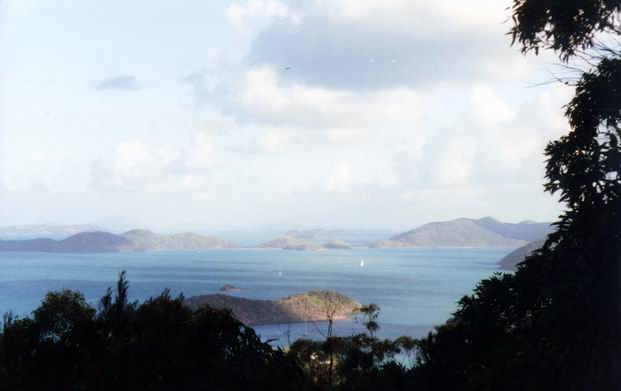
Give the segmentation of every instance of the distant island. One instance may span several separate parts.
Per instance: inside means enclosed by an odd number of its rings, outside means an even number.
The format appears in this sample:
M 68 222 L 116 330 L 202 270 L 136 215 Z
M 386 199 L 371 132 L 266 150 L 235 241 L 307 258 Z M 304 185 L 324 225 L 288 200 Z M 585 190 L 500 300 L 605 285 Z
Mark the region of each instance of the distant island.
M 212 237 L 208 237 L 190 233 L 167 235 L 162 235 L 146 230 L 132 230 L 119 235 L 103 231 L 87 232 L 82 232 L 61 240 L 44 238 L 25 240 L 0 240 L 0 251 L 22 251 L 62 253 L 90 253 L 123 252 L 181 250 L 224 249 L 238 247 L 235 243 Z
M 530 242 L 523 246 L 516 249 L 501 259 L 498 263 L 501 269 L 513 271 L 516 270 L 517 264 L 521 263 L 529 255 L 534 251 L 542 247 L 545 241 L 546 240 L 539 240 Z
M 228 284 L 224 284 L 219 290 L 219 291 L 226 292 L 236 292 L 241 291 L 241 289 L 235 286 Z
M 368 247 L 379 248 L 437 247 L 492 247 L 515 248 L 522 246 L 531 241 L 541 239 L 552 231 L 550 223 L 539 223 L 528 221 L 517 223 L 504 223 L 490 217 L 486 217 L 479 220 L 462 218 L 449 221 L 428 223 L 412 230 L 396 235 L 387 240 L 381 240 L 370 242 Z
M 219 309 L 229 309 L 238 320 L 249 326 L 263 324 L 288 323 L 296 323 L 308 321 L 321 321 L 328 320 L 326 311 L 328 307 L 334 309 L 334 320 L 344 320 L 360 307 L 360 303 L 349 297 L 339 293 L 330 291 L 310 291 L 302 294 L 292 295 L 282 299 L 274 300 L 258 300 L 235 297 L 223 294 L 213 294 L 194 296 L 186 299 L 185 304 L 192 309 L 197 309 L 205 305 Z
M 478 219 L 461 218 L 449 221 L 428 223 L 416 228 L 390 237 L 367 241 L 362 241 L 353 233 L 342 230 L 311 229 L 307 230 L 291 230 L 280 236 L 252 248 L 275 249 L 301 251 L 348 250 L 354 247 L 383 248 L 404 248 L 427 247 L 431 248 L 454 247 L 493 248 L 518 248 L 531 242 L 544 239 L 552 230 L 550 223 L 539 223 L 531 221 L 525 221 L 518 223 L 505 223 L 489 217 Z M 0 251 L 24 251 L 72 253 L 126 252 L 229 249 L 243 248 L 235 243 L 214 237 L 190 233 L 164 235 L 145 230 L 133 230 L 118 234 L 97 230 L 86 232 L 79 232 L 63 239 L 56 239 L 47 237 L 22 240 L 0 240 Z M 19 226 L 0 228 L 0 237 L 11 238 L 27 232 L 58 233 L 72 233 L 80 229 L 88 229 L 92 227 L 75 225 L 75 226 L 54 226 L 50 228 L 43 226 Z
M 345 242 L 350 239 L 356 236 L 343 230 L 309 229 L 311 230 L 292 230 L 287 232 L 283 235 L 260 245 L 261 248 L 266 248 L 305 251 L 315 251 L 329 249 L 351 249 L 350 245 Z
M 6 239 L 20 240 L 34 238 L 45 238 L 62 239 L 79 233 L 86 232 L 105 231 L 105 229 L 100 226 L 92 224 L 78 224 L 74 225 L 17 225 L 2 227 L 0 227 L 0 237 Z

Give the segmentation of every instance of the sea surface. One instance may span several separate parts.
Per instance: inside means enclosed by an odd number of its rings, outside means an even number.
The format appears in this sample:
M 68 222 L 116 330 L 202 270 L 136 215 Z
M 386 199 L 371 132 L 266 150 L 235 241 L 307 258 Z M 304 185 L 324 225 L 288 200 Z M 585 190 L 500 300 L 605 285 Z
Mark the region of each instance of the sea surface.
M 508 253 L 511 249 L 373 249 L 361 249 L 306 252 L 275 250 L 225 250 L 174 252 L 86 254 L 0 253 L 0 313 L 10 311 L 21 316 L 27 315 L 37 307 L 46 292 L 66 288 L 80 290 L 94 307 L 108 286 L 114 286 L 119 272 L 125 269 L 130 285 L 130 298 L 137 300 L 143 300 L 168 288 L 175 294 L 183 293 L 186 297 L 202 294 L 216 293 L 221 286 L 229 284 L 239 287 L 242 291 L 226 294 L 257 299 L 275 299 L 310 290 L 325 289 L 334 290 L 347 295 L 364 304 L 375 303 L 381 308 L 379 337 L 392 338 L 402 335 L 417 337 L 427 334 L 436 325 L 443 323 L 457 309 L 457 302 L 463 295 L 471 293 L 478 281 L 498 271 L 496 262 Z M 326 327 L 324 322 L 310 323 L 255 326 L 256 330 L 263 340 L 284 347 L 299 337 L 320 338 Z M 346 335 L 363 330 L 359 321 L 350 320 L 336 322 L 335 334 Z

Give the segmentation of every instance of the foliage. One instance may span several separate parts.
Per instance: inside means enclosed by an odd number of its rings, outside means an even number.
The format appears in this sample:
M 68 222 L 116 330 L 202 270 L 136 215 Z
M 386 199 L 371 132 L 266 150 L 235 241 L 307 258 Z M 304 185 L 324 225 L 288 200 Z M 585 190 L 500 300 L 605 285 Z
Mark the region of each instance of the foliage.
M 414 370 L 415 384 L 421 389 L 479 390 L 484 389 L 523 390 L 621 390 L 621 218 L 621 150 L 619 145 L 621 114 L 621 59 L 618 48 L 601 46 L 597 37 L 603 33 L 618 35 L 620 3 L 616 1 L 593 1 L 515 0 L 514 5 L 514 27 L 511 32 L 524 51 L 552 48 L 565 61 L 577 54 L 583 56 L 591 48 L 592 69 L 583 73 L 575 86 L 575 95 L 566 107 L 565 114 L 571 127 L 571 132 L 548 145 L 545 151 L 547 158 L 547 191 L 559 194 L 567 209 L 556 224 L 557 230 L 548 237 L 543 247 L 520 264 L 515 274 L 496 275 L 479 283 L 473 295 L 464 297 L 452 319 L 419 343 L 418 364 Z
M 252 329 L 246 327 L 232 317 L 229 312 L 205 307 L 193 312 L 183 305 L 183 296 L 172 298 L 167 291 L 138 305 L 127 301 L 128 284 L 123 273 L 119 279 L 114 300 L 110 289 L 102 299 L 99 312 L 89 306 L 80 293 L 67 290 L 49 293 L 30 318 L 16 319 L 10 315 L 6 316 L 0 340 L 0 384 L 4 390 L 166 390 L 305 389 L 307 384 L 299 367 L 281 352 L 260 341 Z
M 566 61 L 578 51 L 593 47 L 597 40 L 597 34 L 606 33 L 619 34 L 619 11 L 621 11 L 621 2 L 617 0 L 570 0 L 566 1 L 552 0 L 513 0 L 513 18 L 514 26 L 510 32 L 513 38 L 513 42 L 522 45 L 522 52 L 533 51 L 537 54 L 541 48 L 549 48 L 559 53 L 562 59 Z
M 327 333 L 324 341 L 314 341 L 300 338 L 291 345 L 289 354 L 294 357 L 303 369 L 307 377 L 321 389 L 349 390 L 403 389 L 410 383 L 410 368 L 406 366 L 397 359 L 398 355 L 411 358 L 417 342 L 409 337 L 403 336 L 394 341 L 378 339 L 374 334 L 379 328 L 377 320 L 379 313 L 379 307 L 375 304 L 359 307 L 358 311 L 363 317 L 363 324 L 368 332 L 345 337 L 337 337 Z
M 64 291 L 49 293 L 31 318 L 17 319 L 7 313 L 0 341 L 0 384 L 3 390 L 82 390 L 303 389 L 375 390 L 398 389 L 437 390 L 621 390 L 621 175 L 621 57 L 619 48 L 601 45 L 600 36 L 607 33 L 618 45 L 620 0 L 514 0 L 512 38 L 525 52 L 552 49 L 566 62 L 574 56 L 591 56 L 591 68 L 581 75 L 565 113 L 572 131 L 546 146 L 547 192 L 558 194 L 567 207 L 543 246 L 519 265 L 515 274 L 497 274 L 480 282 L 472 295 L 462 298 L 452 318 L 420 341 L 403 336 L 393 341 L 376 338 L 379 307 L 371 304 L 358 310 L 368 333 L 339 338 L 332 334 L 332 321 L 336 310 L 335 297 L 322 296 L 329 325 L 324 341 L 299 340 L 293 343 L 287 355 L 261 342 L 253 331 L 234 319 L 229 312 L 205 307 L 193 312 L 183 305 L 183 297 L 173 298 L 166 292 L 141 304 L 128 302 L 125 274 L 120 275 L 114 297 L 111 289 L 104 295 L 96 312 L 78 292 Z M 412 360 L 415 353 L 416 361 L 411 368 L 400 363 L 398 356 Z

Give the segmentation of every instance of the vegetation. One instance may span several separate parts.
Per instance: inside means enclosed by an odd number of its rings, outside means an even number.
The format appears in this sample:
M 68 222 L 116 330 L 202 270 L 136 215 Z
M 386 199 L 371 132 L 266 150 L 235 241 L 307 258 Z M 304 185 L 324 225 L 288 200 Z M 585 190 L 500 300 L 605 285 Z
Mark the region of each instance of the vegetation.
M 206 307 L 193 311 L 184 306 L 182 296 L 173 298 L 166 292 L 141 304 L 127 302 L 128 283 L 121 274 L 114 298 L 110 289 L 101 300 L 98 311 L 89 306 L 80 293 L 67 290 L 49 293 L 31 317 L 20 319 L 5 314 L 3 331 L 0 340 L 0 385 L 2 390 L 51 390 L 242 390 L 303 389 L 307 387 L 301 369 L 281 351 L 261 342 L 252 329 L 246 327 L 224 310 L 217 310 Z
M 376 305 L 372 304 L 358 309 L 361 320 L 367 332 L 347 337 L 335 337 L 332 333 L 330 320 L 322 341 L 314 341 L 300 338 L 291 345 L 289 354 L 294 356 L 310 381 L 321 389 L 362 390 L 402 389 L 409 381 L 411 377 L 410 365 L 416 345 L 416 341 L 408 337 L 401 337 L 394 341 L 378 339 L 375 335 L 379 328 L 377 321 L 379 309 Z M 330 313 L 330 307 L 327 303 L 325 312 Z
M 462 298 L 452 319 L 418 342 L 404 336 L 392 342 L 377 338 L 377 306 L 366 306 L 359 310 L 367 333 L 338 338 L 332 334 L 332 320 L 337 310 L 329 296 L 322 301 L 329 321 L 324 341 L 297 340 L 286 354 L 260 342 L 254 332 L 233 318 L 229 312 L 202 307 L 193 312 L 183 305 L 183 297 L 173 298 L 166 292 L 140 305 L 127 301 L 127 283 L 121 275 L 114 298 L 109 290 L 96 310 L 90 307 L 79 293 L 68 291 L 49 293 L 31 318 L 15 319 L 7 314 L 0 342 L 0 384 L 3 390 L 78 390 L 307 389 L 372 390 L 401 389 L 438 390 L 621 390 L 621 147 L 621 55 L 619 46 L 621 2 L 614 0 L 514 0 L 513 39 L 525 52 L 552 49 L 564 62 L 580 56 L 588 66 L 575 83 L 575 95 L 564 111 L 572 132 L 547 145 L 547 191 L 558 194 L 567 207 L 544 244 L 517 267 L 515 274 L 497 274 L 479 283 L 473 295 Z M 411 359 L 417 354 L 412 366 L 404 365 L 402 358 Z
M 305 293 L 293 295 L 277 300 L 258 300 L 219 294 L 200 295 L 188 298 L 184 303 L 192 309 L 197 309 L 206 305 L 212 308 L 221 309 L 229 309 L 234 317 L 249 326 L 262 324 L 291 323 L 328 320 L 324 304 L 329 300 L 334 303 L 335 313 L 331 314 L 333 319 L 344 319 L 360 306 L 356 301 L 344 295 L 330 291 L 310 291 Z
M 413 375 L 418 389 L 478 390 L 482 389 L 527 390 L 621 390 L 621 201 L 621 150 L 619 145 L 621 110 L 621 60 L 619 43 L 621 2 L 582 0 L 569 2 L 530 0 L 515 0 L 513 38 L 526 51 L 551 48 L 565 61 L 579 57 L 590 67 L 581 73 L 577 82 L 561 80 L 575 86 L 575 95 L 566 107 L 565 113 L 572 132 L 547 145 L 547 191 L 560 194 L 561 201 L 566 203 L 567 209 L 556 224 L 557 231 L 549 235 L 543 247 L 520 264 L 515 274 L 496 275 L 480 283 L 472 296 L 463 298 L 453 318 L 419 343 L 419 359 Z

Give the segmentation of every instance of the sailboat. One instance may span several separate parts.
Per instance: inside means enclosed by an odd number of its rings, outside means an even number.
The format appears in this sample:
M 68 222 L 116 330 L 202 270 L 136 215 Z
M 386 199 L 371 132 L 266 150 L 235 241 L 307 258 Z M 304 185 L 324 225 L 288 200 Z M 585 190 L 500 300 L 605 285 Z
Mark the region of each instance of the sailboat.
M 360 262 L 360 267 L 364 267 L 365 264 L 363 259 L 361 259 Z

